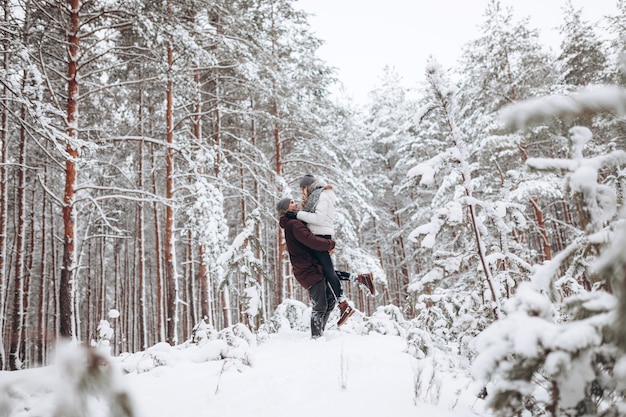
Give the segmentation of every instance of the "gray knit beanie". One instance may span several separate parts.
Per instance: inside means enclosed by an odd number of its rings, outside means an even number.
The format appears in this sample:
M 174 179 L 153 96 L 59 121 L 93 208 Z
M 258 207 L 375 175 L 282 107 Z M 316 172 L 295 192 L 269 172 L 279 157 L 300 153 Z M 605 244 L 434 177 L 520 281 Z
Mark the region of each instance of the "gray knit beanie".
M 290 203 L 291 203 L 292 199 L 290 198 L 283 198 L 277 203 L 276 208 L 277 212 L 281 215 L 282 215 L 288 211 Z
M 307 187 L 312 184 L 316 181 L 316 178 L 311 174 L 305 174 L 300 181 L 299 186 L 301 187 L 299 188 Z

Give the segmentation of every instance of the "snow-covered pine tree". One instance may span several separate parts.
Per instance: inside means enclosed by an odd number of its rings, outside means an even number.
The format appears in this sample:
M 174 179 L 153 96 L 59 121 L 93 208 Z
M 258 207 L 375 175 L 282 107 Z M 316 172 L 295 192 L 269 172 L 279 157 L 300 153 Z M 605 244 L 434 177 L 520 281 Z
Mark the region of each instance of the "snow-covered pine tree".
M 560 54 L 557 61 L 560 71 L 561 84 L 575 88 L 592 84 L 602 83 L 608 81 L 608 59 L 603 40 L 599 38 L 595 25 L 583 19 L 582 14 L 582 9 L 575 9 L 572 2 L 568 0 L 563 8 L 564 16 L 564 21 L 559 28 L 562 38 Z
M 224 211 L 223 194 L 220 189 L 213 184 L 209 176 L 202 175 L 200 170 L 188 188 L 188 205 L 186 211 L 187 224 L 185 229 L 191 232 L 191 236 L 199 248 L 200 264 L 205 268 L 200 268 L 197 283 L 200 303 L 199 307 L 202 319 L 208 319 L 209 325 L 215 325 L 217 319 L 214 315 L 214 290 L 219 289 L 225 282 L 225 274 L 224 265 L 219 260 L 226 247 L 228 238 L 228 227 Z M 197 168 L 212 165 L 215 155 L 207 149 L 196 151 L 194 164 Z M 192 299 L 192 303 L 196 301 Z
M 480 36 L 464 45 L 462 58 L 456 71 L 460 76 L 459 97 L 459 105 L 462 110 L 464 124 L 474 126 L 477 132 L 485 132 L 494 129 L 495 113 L 504 106 L 513 102 L 547 92 L 546 88 L 555 82 L 553 59 L 550 54 L 545 52 L 539 40 L 539 31 L 529 27 L 529 19 L 525 18 L 518 22 L 514 20 L 512 7 L 503 6 L 501 0 L 491 0 L 485 10 Z
M 428 309 L 435 300 L 442 300 L 445 293 L 460 305 L 472 300 L 478 301 L 477 310 L 483 309 L 482 321 L 499 318 L 502 287 L 496 275 L 498 262 L 509 254 L 499 245 L 510 231 L 506 217 L 512 213 L 519 216 L 517 205 L 496 204 L 479 199 L 474 192 L 475 183 L 474 172 L 476 165 L 471 162 L 471 146 L 458 126 L 459 114 L 456 99 L 456 91 L 451 85 L 439 64 L 431 60 L 427 67 L 426 75 L 429 88 L 427 92 L 429 100 L 419 115 L 419 119 L 431 118 L 440 125 L 439 130 L 448 142 L 447 147 L 438 154 L 414 166 L 407 174 L 409 178 L 419 179 L 419 185 L 426 187 L 438 186 L 431 204 L 432 215 L 429 222 L 416 228 L 410 233 L 409 238 L 424 247 L 430 249 L 434 260 L 432 269 L 424 271 L 413 279 L 410 289 L 427 302 L 421 302 L 420 308 Z
M 225 270 L 224 280 L 228 283 L 233 277 L 243 279 L 243 293 L 241 297 L 241 305 L 238 309 L 241 315 L 239 320 L 252 329 L 256 327 L 254 319 L 259 316 L 264 321 L 265 301 L 263 296 L 263 289 L 256 277 L 265 275 L 262 260 L 256 257 L 260 244 L 255 233 L 260 221 L 260 210 L 256 209 L 248 215 L 244 228 L 225 251 L 219 257 L 218 264 L 223 265 Z
M 559 81 L 555 88 L 555 92 L 566 94 L 581 87 L 609 83 L 611 77 L 609 53 L 607 51 L 607 39 L 601 38 L 598 33 L 601 22 L 589 22 L 582 18 L 582 9 L 576 9 L 570 0 L 563 7 L 564 23 L 558 28 L 562 38 L 560 53 L 556 62 L 559 73 Z M 612 118 L 609 114 L 601 115 L 592 113 L 579 115 L 562 127 L 566 129 L 570 126 L 575 125 L 593 127 L 595 139 L 589 146 L 603 147 L 603 141 L 607 141 L 612 136 L 611 132 Z
M 617 415 L 623 406 L 624 387 L 618 382 L 624 375 L 618 363 L 624 352 L 622 344 L 614 338 L 615 330 L 623 326 L 623 322 L 615 322 L 619 310 L 626 304 L 623 293 L 613 290 L 622 287 L 623 274 L 612 275 L 607 273 L 620 265 L 619 257 L 615 257 L 615 246 L 623 243 L 618 234 L 623 232 L 623 201 L 617 200 L 617 192 L 623 190 L 624 182 L 621 168 L 626 162 L 626 153 L 622 150 L 586 157 L 582 154 L 592 137 L 589 128 L 576 126 L 571 129 L 571 158 L 533 158 L 526 161 L 530 168 L 564 173 L 563 192 L 571 197 L 580 213 L 579 229 L 565 249 L 541 265 L 535 265 L 531 281 L 522 285 L 517 293 L 505 306 L 506 318 L 491 326 L 478 336 L 476 345 L 479 355 L 474 365 L 475 376 L 487 381 L 488 403 L 497 415 L 514 415 L 526 412 L 536 415 L 547 414 L 552 416 Z M 621 111 L 626 91 L 613 88 L 585 91 L 570 97 L 554 97 L 517 104 L 502 113 L 508 125 L 521 126 L 556 117 L 572 118 L 584 112 Z M 604 257 L 603 274 L 598 274 L 592 267 L 603 253 L 607 253 L 607 243 L 613 241 L 612 254 Z M 588 276 L 592 286 L 582 285 L 582 276 Z
M 609 55 L 609 72 L 612 82 L 621 86 L 626 86 L 626 73 L 624 69 L 626 65 L 626 0 L 616 0 L 617 15 L 608 17 L 608 28 L 609 32 L 612 36 L 610 40 Z
M 392 68 L 386 67 L 379 79 L 381 84 L 370 92 L 371 101 L 367 109 L 367 116 L 363 122 L 365 130 L 363 161 L 360 168 L 365 186 L 372 194 L 372 200 L 376 202 L 376 218 L 372 221 L 375 231 L 372 235 L 378 243 L 378 249 L 387 274 L 388 286 L 385 290 L 385 302 L 400 306 L 409 315 L 413 315 L 413 306 L 409 299 L 407 290 L 411 275 L 420 268 L 419 260 L 414 258 L 411 246 L 402 232 L 410 221 L 411 212 L 406 209 L 414 200 L 409 192 L 400 191 L 407 169 L 403 151 L 405 144 L 414 143 L 415 125 L 413 119 L 416 103 L 408 97 L 408 91 L 402 84 L 402 80 Z M 378 169 L 372 170 L 375 165 Z
M 503 222 L 496 226 L 498 239 L 496 246 L 503 256 L 493 263 L 503 288 L 503 296 L 510 297 L 529 271 L 529 264 L 538 258 L 542 260 L 550 256 L 550 225 L 545 224 L 545 201 L 553 202 L 560 194 L 557 176 L 546 177 L 523 170 L 523 163 L 529 156 L 545 150 L 561 156 L 566 153 L 566 146 L 545 145 L 545 140 L 559 130 L 558 124 L 523 131 L 502 132 L 497 112 L 505 105 L 550 91 L 556 79 L 553 56 L 542 47 L 537 30 L 529 27 L 529 19 L 515 21 L 511 7 L 504 7 L 500 1 L 492 0 L 486 8 L 480 36 L 465 45 L 460 67 L 456 71 L 460 79 L 458 97 L 460 111 L 459 128 L 470 139 L 471 161 L 477 166 L 473 176 L 481 201 L 492 201 L 494 213 L 504 213 Z M 560 204 L 549 205 L 551 211 L 560 212 Z

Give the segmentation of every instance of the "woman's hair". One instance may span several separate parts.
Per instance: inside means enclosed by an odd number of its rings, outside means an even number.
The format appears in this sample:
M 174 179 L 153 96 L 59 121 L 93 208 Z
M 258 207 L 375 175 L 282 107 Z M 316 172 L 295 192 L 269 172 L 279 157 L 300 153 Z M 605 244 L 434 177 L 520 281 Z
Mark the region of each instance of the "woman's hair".
M 306 205 L 306 203 L 311 194 L 311 193 L 315 188 L 312 191 L 311 189 L 316 183 L 303 187 L 301 187 L 302 195 L 301 201 L 300 204 L 300 208 L 303 209 Z M 323 185 L 323 190 L 330 190 L 334 189 L 333 185 L 329 184 L 325 184 L 327 185 Z M 320 187 L 315 187 L 318 188 Z
M 303 187 L 301 187 L 302 195 L 300 206 L 302 208 L 304 208 L 308 199 L 310 195 L 309 187 L 307 186 Z

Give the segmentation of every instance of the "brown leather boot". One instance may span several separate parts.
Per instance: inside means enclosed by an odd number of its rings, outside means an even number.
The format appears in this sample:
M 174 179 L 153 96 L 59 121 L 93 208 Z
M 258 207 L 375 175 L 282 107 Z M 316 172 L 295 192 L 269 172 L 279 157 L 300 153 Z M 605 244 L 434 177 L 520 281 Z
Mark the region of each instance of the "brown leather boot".
M 362 274 L 358 274 L 357 279 L 358 283 L 363 285 L 368 288 L 372 295 L 375 295 L 375 288 L 373 280 L 373 276 L 372 273 L 366 273 Z
M 355 310 L 349 305 L 347 300 L 345 300 L 340 303 L 339 304 L 340 313 L 340 317 L 337 324 L 339 326 L 343 325 L 348 319 L 350 317 L 355 313 Z

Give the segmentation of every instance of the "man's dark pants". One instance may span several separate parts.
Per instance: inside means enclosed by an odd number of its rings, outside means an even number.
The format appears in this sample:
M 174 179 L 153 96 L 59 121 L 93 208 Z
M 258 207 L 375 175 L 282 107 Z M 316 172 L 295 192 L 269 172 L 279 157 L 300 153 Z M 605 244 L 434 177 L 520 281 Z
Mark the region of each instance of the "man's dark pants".
M 311 324 L 311 332 L 313 339 L 322 336 L 330 314 L 334 308 L 336 303 L 335 295 L 325 279 L 323 279 L 308 289 L 312 305 Z

